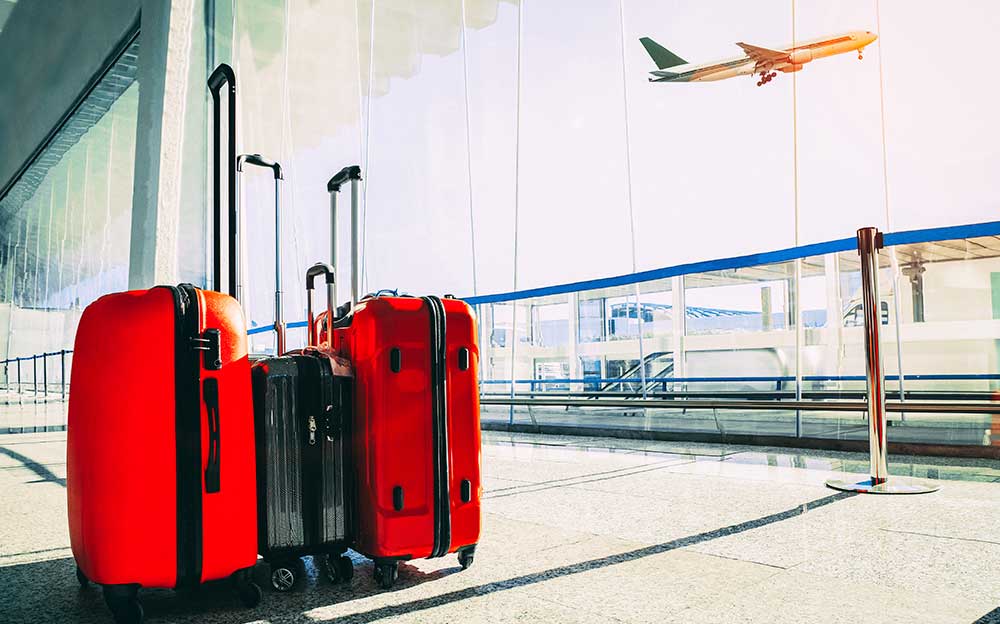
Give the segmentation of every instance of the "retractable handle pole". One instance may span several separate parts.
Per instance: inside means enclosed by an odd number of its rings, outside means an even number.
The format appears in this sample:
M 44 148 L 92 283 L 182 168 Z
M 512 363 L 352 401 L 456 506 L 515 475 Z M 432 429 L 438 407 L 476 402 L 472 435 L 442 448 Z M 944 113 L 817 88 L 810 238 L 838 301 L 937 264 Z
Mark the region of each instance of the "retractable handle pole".
M 238 263 L 237 244 L 236 173 L 237 169 L 236 146 L 236 82 L 234 70 L 229 65 L 222 63 L 214 70 L 207 81 L 213 101 L 213 251 L 213 288 L 222 293 L 222 265 L 221 254 L 222 240 L 221 227 L 222 219 L 221 196 L 221 91 L 223 86 L 228 84 L 228 128 L 227 147 L 229 243 L 228 252 L 228 282 L 229 294 L 238 299 L 236 268 Z
M 869 424 L 870 470 L 869 478 L 862 481 L 831 479 L 826 482 L 828 486 L 839 490 L 880 494 L 913 494 L 934 492 L 940 487 L 935 484 L 910 479 L 904 480 L 897 478 L 890 481 L 887 465 L 887 427 L 884 371 L 880 340 L 881 318 L 881 307 L 879 293 L 879 265 L 878 250 L 883 247 L 883 237 L 876 227 L 868 227 L 857 230 L 857 242 L 860 261 L 862 306 L 863 310 L 866 364 L 867 407 Z
M 285 324 L 283 320 L 282 309 L 281 264 L 281 239 L 280 182 L 283 178 L 282 168 L 279 163 L 264 158 L 259 154 L 242 154 L 237 159 L 236 168 L 237 172 L 242 172 L 244 163 L 271 169 L 274 175 L 275 193 L 275 300 L 274 328 L 277 336 L 276 347 L 276 353 L 281 356 L 285 351 Z
M 337 196 L 343 184 L 350 181 L 351 189 L 351 300 L 352 305 L 359 300 L 360 277 L 359 272 L 359 203 L 359 195 L 358 191 L 359 183 L 362 179 L 360 165 L 346 166 L 328 181 L 327 189 L 331 198 L 331 262 L 336 266 L 337 256 L 336 233 L 337 211 Z
M 324 275 L 327 287 L 327 310 L 328 318 L 332 319 L 335 305 L 334 295 L 335 291 L 335 271 L 331 265 L 320 262 L 315 264 L 307 270 L 306 277 L 308 340 L 309 346 L 318 346 L 317 328 L 315 322 L 313 302 L 314 281 L 317 276 Z

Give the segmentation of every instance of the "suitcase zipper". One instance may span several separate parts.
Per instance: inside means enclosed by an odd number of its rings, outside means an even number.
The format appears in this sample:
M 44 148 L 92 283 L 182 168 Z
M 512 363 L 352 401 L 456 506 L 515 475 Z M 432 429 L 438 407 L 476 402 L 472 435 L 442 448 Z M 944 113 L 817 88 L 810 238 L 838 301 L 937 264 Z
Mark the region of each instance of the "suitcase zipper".
M 191 339 L 198 337 L 199 321 L 198 291 L 188 283 L 169 288 L 173 294 L 175 309 L 175 392 L 176 415 L 175 420 L 176 470 L 177 485 L 176 489 L 177 557 L 175 587 L 196 586 L 201 581 L 203 549 L 201 444 L 201 371 L 199 350 L 192 349 Z
M 435 507 L 433 548 L 430 557 L 442 557 L 450 551 L 451 533 L 448 452 L 446 361 L 446 320 L 443 302 L 437 297 L 429 296 L 421 298 L 427 303 L 430 314 L 430 344 L 433 436 L 434 450 L 433 462 Z
M 308 442 L 311 446 L 316 444 L 316 436 L 317 426 L 316 419 L 314 415 L 310 415 L 308 418 L 308 427 L 309 435 Z

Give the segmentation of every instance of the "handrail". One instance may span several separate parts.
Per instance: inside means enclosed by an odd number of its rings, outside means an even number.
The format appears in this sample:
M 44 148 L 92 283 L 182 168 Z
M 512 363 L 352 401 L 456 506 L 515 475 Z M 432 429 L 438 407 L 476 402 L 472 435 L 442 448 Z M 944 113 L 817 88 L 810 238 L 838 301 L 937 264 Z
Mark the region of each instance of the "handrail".
M 19 397 L 29 391 L 33 397 L 37 398 L 41 394 L 47 400 L 50 394 L 50 386 L 56 386 L 60 400 L 66 401 L 69 383 L 67 381 L 67 355 L 74 353 L 70 348 L 57 351 L 37 353 L 30 356 L 21 356 L 0 360 L 3 376 L 3 386 L 6 391 L 11 391 L 12 386 L 16 386 L 16 393 Z M 49 383 L 48 357 L 58 357 L 59 377 L 57 382 Z M 22 379 L 22 362 L 31 362 L 31 380 Z M 11 373 L 10 364 L 14 364 L 14 374 L 16 379 L 12 381 L 10 377 Z M 40 380 L 37 363 L 40 358 L 42 363 Z
M 717 377 L 647 377 L 646 382 L 689 383 L 703 383 L 720 382 L 725 383 L 744 382 L 763 383 L 761 382 L 795 381 L 795 376 L 736 376 L 730 377 L 721 376 Z M 904 381 L 943 381 L 1000 380 L 1000 373 L 992 374 L 904 374 Z M 538 384 L 571 383 L 579 384 L 594 383 L 637 383 L 639 379 L 601 378 L 589 378 L 524 379 L 513 380 L 513 384 Z M 865 381 L 865 375 L 804 375 L 802 381 Z M 511 379 L 483 379 L 481 384 L 511 384 Z M 899 375 L 886 375 L 886 380 L 899 381 Z
M 64 354 L 70 354 L 74 351 L 70 349 L 35 354 L 28 356 L 22 356 L 0 360 L 0 364 L 5 364 L 18 361 L 27 361 L 41 357 L 47 357 L 56 356 Z
M 752 399 L 784 401 L 796 398 L 796 392 L 791 390 L 785 391 L 760 390 L 744 391 L 721 390 L 713 391 L 684 391 L 661 391 L 647 392 L 646 397 L 651 398 L 674 399 L 678 398 L 731 399 Z M 926 390 L 928 391 L 906 391 L 906 398 L 912 400 L 945 401 L 993 401 L 1000 393 L 989 391 Z M 539 390 L 513 393 L 515 397 L 581 398 L 611 398 L 634 399 L 644 398 L 641 393 L 616 391 L 592 391 L 572 392 Z M 800 398 L 816 400 L 860 399 L 866 395 L 863 390 L 821 390 L 819 391 L 803 391 Z M 481 392 L 480 397 L 507 397 L 512 396 L 508 391 L 502 392 Z M 890 390 L 886 395 L 892 398 L 898 398 L 901 392 Z
M 619 399 L 595 399 L 525 398 L 508 396 L 493 398 L 480 398 L 481 405 L 577 407 L 665 408 L 704 409 L 750 409 L 764 411 L 786 411 L 791 410 L 814 411 L 863 412 L 867 409 L 867 401 L 791 401 L 776 403 L 772 401 L 740 400 L 644 399 L 625 400 Z M 1000 414 L 1000 402 L 948 403 L 913 402 L 892 401 L 885 404 L 888 412 L 903 413 Z

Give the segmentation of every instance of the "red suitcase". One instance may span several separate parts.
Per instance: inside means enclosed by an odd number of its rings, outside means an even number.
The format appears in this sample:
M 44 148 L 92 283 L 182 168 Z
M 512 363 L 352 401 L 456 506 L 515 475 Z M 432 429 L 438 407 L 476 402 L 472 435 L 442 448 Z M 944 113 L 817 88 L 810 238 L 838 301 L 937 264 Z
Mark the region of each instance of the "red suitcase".
M 477 330 L 471 307 L 455 298 L 367 297 L 334 326 L 332 349 L 351 360 L 355 371 L 354 457 L 357 476 L 357 534 L 351 547 L 374 560 L 376 580 L 385 589 L 396 580 L 398 561 L 415 558 L 440 557 L 457 551 L 462 568 L 471 565 L 481 529 L 481 484 Z M 346 179 L 357 180 L 361 171 L 357 167 L 343 170 L 328 186 L 334 195 Z
M 245 322 L 239 303 L 231 296 L 183 285 L 105 295 L 87 307 L 81 318 L 75 342 L 68 417 L 67 490 L 71 544 L 82 586 L 91 581 L 104 585 L 104 596 L 117 622 L 141 622 L 143 615 L 137 596 L 138 587 L 184 587 L 233 576 L 242 601 L 251 607 L 260 601 L 261 592 L 249 575 L 257 559 L 256 479 L 251 381 Z M 231 70 L 219 68 L 213 92 L 229 81 L 231 103 L 234 89 Z M 216 262 L 216 284 L 221 280 Z

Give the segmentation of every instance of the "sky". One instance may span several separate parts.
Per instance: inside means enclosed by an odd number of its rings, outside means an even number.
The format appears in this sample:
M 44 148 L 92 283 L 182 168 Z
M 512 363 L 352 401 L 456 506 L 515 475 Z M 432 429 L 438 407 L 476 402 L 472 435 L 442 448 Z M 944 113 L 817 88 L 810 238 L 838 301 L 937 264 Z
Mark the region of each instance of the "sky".
M 242 92 L 259 113 L 280 108 L 282 118 L 245 131 L 243 142 L 270 145 L 291 163 L 295 271 L 328 254 L 324 181 L 338 167 L 356 159 L 366 165 L 365 275 L 367 287 L 474 295 L 524 289 L 788 247 L 851 236 L 858 227 L 873 225 L 892 231 L 997 220 L 1000 208 L 992 180 L 1000 165 L 999 90 L 983 67 L 995 54 L 992 43 L 1000 25 L 1000 5 L 973 1 L 887 0 L 800 0 L 792 1 L 586 0 L 567 5 L 555 0 L 529 0 L 522 5 L 520 51 L 518 57 L 518 4 L 488 0 L 467 0 L 466 12 L 484 18 L 462 38 L 459 1 L 375 3 L 375 98 L 366 99 L 369 15 L 341 10 L 344 0 L 290 0 L 288 15 L 307 9 L 313 13 L 291 20 L 289 67 L 282 62 L 282 33 L 271 33 L 272 42 L 244 33 L 238 69 L 245 82 L 254 53 L 260 74 Z M 637 39 L 647 35 L 692 63 L 741 55 L 737 40 L 768 47 L 851 30 L 872 30 L 880 36 L 859 61 L 853 53 L 821 59 L 758 88 L 752 76 L 711 83 L 651 84 L 646 79 L 654 66 Z M 322 72 L 296 78 L 296 60 L 319 56 Z M 250 208 L 267 212 L 269 187 L 250 189 Z M 283 75 L 314 87 L 282 95 Z M 262 251 L 271 234 L 261 219 L 253 239 Z M 341 284 L 347 284 L 344 255 L 340 256 Z M 360 42 L 359 56 L 341 53 Z M 346 247 L 346 223 L 341 223 L 341 250 Z M 324 124 L 324 116 L 348 121 Z M 266 252 L 256 262 L 266 271 Z M 277 55 L 259 55 L 269 45 Z

